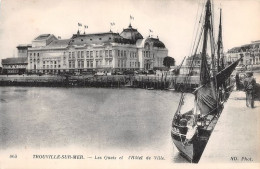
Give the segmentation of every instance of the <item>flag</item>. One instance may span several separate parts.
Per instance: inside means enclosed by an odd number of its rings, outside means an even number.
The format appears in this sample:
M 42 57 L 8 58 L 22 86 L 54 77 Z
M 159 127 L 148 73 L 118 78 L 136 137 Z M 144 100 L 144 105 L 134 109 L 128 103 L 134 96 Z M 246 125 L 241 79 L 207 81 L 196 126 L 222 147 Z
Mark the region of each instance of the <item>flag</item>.
M 111 26 L 112 26 L 116 25 L 115 24 L 113 21 L 111 24 L 110 22 Z
M 87 29 L 89 27 L 87 25 L 83 25 L 85 26 L 83 27 Z
M 78 26 L 82 26 L 82 24 L 80 23 L 78 23 Z
M 149 32 L 153 32 L 150 28 L 149 31 Z
M 130 19 L 134 20 L 134 17 L 130 15 Z

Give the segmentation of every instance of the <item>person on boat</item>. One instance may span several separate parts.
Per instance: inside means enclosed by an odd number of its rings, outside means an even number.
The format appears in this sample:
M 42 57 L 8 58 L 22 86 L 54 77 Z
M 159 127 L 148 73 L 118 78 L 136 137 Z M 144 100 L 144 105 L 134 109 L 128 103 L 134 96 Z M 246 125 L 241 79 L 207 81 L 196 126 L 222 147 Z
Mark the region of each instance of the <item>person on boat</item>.
M 191 117 L 187 123 L 187 129 L 188 129 L 186 134 L 186 138 L 184 142 L 184 144 L 188 144 L 192 139 L 196 133 L 197 129 L 197 126 L 195 122 L 195 118 L 196 117 L 192 116 Z
M 244 80 L 244 89 L 246 93 L 246 106 L 249 107 L 251 106 L 253 109 L 254 105 L 254 99 L 255 91 L 256 81 L 254 77 L 253 76 L 253 72 L 246 72 L 246 76 L 247 76 Z

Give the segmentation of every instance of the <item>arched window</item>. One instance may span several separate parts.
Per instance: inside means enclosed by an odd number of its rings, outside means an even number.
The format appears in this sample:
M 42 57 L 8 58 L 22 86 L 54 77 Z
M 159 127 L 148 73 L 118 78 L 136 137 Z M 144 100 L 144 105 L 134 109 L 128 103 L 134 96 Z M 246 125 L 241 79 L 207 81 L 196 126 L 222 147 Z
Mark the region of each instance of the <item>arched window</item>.
M 145 43 L 144 49 L 145 48 L 146 50 L 150 50 L 150 44 L 149 43 Z

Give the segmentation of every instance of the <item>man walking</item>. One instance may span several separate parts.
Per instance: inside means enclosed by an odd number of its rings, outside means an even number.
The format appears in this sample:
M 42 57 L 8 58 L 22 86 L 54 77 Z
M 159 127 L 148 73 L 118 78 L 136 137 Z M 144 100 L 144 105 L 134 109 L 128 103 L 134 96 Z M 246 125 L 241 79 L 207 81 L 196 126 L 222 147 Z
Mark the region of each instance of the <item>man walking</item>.
M 244 89 L 246 93 L 246 106 L 249 107 L 253 108 L 254 106 L 254 101 L 255 89 L 256 81 L 254 77 L 253 76 L 253 72 L 246 72 L 246 76 L 247 76 L 244 81 Z

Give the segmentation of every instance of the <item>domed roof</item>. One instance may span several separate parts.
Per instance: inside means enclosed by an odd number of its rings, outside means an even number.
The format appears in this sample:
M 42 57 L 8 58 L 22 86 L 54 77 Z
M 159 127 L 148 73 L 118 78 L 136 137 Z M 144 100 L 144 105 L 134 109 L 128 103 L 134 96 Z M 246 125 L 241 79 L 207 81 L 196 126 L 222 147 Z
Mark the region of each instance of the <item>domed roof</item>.
M 147 38 L 145 42 L 145 43 L 149 43 L 150 44 L 154 47 L 162 48 L 166 48 L 165 47 L 164 43 L 159 40 L 159 38 Z
M 120 34 L 120 36 L 124 37 L 123 38 L 131 40 L 135 42 L 139 39 L 143 39 L 143 37 L 137 30 L 137 29 L 132 28 L 131 23 L 128 28 L 124 29 L 123 30 Z

